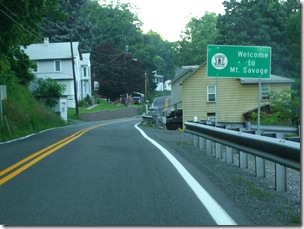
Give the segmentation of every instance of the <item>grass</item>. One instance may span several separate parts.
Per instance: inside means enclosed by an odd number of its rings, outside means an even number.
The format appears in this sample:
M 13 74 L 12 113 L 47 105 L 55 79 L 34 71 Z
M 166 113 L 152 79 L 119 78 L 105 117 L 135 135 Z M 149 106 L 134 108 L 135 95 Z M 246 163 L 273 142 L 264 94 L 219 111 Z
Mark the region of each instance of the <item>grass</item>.
M 34 98 L 26 87 L 19 85 L 15 84 L 8 84 L 7 90 L 8 94 L 7 100 L 2 101 L 3 109 L 3 114 L 5 117 L 5 119 L 0 119 L 0 141 L 5 141 L 13 139 L 44 130 L 49 128 L 67 125 L 51 108 L 45 106 Z
M 299 213 L 298 215 L 294 215 L 291 219 L 291 224 L 294 225 L 292 224 L 299 225 L 301 224 L 301 216 Z
M 271 195 L 268 193 L 262 190 L 261 190 L 254 185 L 246 182 L 241 178 L 237 178 L 235 182 L 236 184 L 241 186 L 242 185 L 246 187 L 249 192 L 252 196 L 265 201 L 270 201 L 271 199 Z
M 79 107 L 78 109 L 79 113 L 89 113 L 101 111 L 106 110 L 114 110 L 121 109 L 126 107 L 125 105 L 120 103 L 116 104 L 110 104 L 105 100 L 100 100 L 100 103 L 90 109 L 83 107 Z M 80 120 L 81 119 L 77 116 L 76 115 L 76 109 L 74 108 L 68 108 L 68 119 L 76 120 Z M 132 107 L 141 108 L 143 107 L 144 109 L 143 105 L 132 105 Z
M 265 201 L 269 201 L 271 199 L 271 195 L 268 193 L 264 191 L 263 191 L 256 187 L 252 184 L 247 184 L 246 186 L 250 193 L 255 197 L 261 199 Z
M 192 145 L 192 143 L 184 141 L 182 141 L 178 140 L 176 144 L 179 145 Z

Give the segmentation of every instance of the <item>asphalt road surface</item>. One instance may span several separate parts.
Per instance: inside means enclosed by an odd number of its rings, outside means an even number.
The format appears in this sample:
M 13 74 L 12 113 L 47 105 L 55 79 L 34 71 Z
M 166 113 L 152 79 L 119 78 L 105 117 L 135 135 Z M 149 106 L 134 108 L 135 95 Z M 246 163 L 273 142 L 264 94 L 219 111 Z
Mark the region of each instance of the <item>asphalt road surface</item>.
M 169 225 L 179 226 L 192 225 L 229 225 L 238 224 L 243 216 L 224 195 L 220 190 L 216 187 L 188 162 L 164 148 L 144 133 L 137 124 L 141 119 L 124 119 L 109 121 L 85 123 L 53 129 L 12 142 L 0 144 L 0 225 L 55 225 L 59 226 L 68 225 L 92 226 L 111 225 L 130 225 L 134 226 Z
M 166 109 L 171 103 L 171 96 L 163 96 L 159 97 L 156 97 L 158 98 L 154 99 L 152 106 L 155 107 L 164 108 Z

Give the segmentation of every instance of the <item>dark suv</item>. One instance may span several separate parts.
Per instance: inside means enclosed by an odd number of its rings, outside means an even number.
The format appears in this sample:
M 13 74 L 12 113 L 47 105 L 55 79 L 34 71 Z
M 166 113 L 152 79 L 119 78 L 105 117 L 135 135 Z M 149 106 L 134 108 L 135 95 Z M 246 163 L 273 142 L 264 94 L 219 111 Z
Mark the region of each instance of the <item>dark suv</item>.
M 180 108 L 176 110 L 172 110 L 166 117 L 166 126 L 168 130 L 177 130 L 179 128 L 183 128 L 183 112 L 182 108 Z

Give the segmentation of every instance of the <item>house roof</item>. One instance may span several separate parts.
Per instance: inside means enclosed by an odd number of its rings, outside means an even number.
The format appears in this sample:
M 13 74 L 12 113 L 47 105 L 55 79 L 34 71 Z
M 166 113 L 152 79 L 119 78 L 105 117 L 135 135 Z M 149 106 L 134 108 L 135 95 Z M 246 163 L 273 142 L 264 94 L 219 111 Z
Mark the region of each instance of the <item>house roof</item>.
M 89 65 L 90 63 L 90 53 L 82 53 L 82 58 L 83 58 L 80 63 L 82 65 Z
M 183 66 L 176 68 L 175 74 L 175 78 L 176 77 L 185 71 L 190 68 L 194 69 L 200 66 L 198 65 L 190 65 L 186 66 Z
M 284 77 L 271 74 L 270 78 L 263 78 L 261 79 L 261 83 L 273 84 L 284 83 L 290 83 L 290 84 L 294 82 L 294 80 Z M 259 79 L 257 78 L 240 78 L 241 85 L 242 84 L 257 84 Z
M 70 42 L 62 42 L 60 43 L 44 43 L 34 44 L 30 45 L 24 49 L 24 52 L 28 55 L 31 60 L 41 60 L 62 59 L 71 59 L 71 51 Z M 72 42 L 74 56 L 78 56 L 79 54 L 78 50 L 79 42 Z
M 183 80 L 183 78 L 188 76 L 189 75 L 199 67 L 199 65 L 194 65 L 190 66 L 183 66 L 179 68 L 176 70 L 176 74 L 174 78 L 172 79 L 171 84 L 177 81 L 182 80 Z
M 285 77 L 279 76 L 272 74 L 271 74 L 270 78 L 261 78 L 261 83 L 274 84 L 285 83 L 289 83 L 291 84 L 295 81 L 293 80 Z M 239 79 L 241 84 L 258 84 L 259 80 L 258 78 L 237 78 Z M 186 80 L 189 77 L 195 73 L 195 72 L 206 64 L 206 62 L 204 63 L 195 69 L 189 74 L 185 76 L 187 77 L 182 78 L 182 81 Z M 180 78 L 183 76 L 177 76 Z M 175 80 L 174 78 L 173 80 Z

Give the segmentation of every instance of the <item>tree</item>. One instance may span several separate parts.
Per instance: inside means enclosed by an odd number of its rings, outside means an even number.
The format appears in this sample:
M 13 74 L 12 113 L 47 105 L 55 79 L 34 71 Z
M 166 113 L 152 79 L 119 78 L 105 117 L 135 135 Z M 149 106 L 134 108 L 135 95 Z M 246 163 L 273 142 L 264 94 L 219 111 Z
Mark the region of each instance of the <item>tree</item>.
M 134 82 L 138 82 L 138 85 L 144 85 L 144 80 L 143 78 L 146 72 L 150 80 L 153 70 L 170 78 L 174 76 L 174 51 L 171 43 L 163 40 L 158 33 L 151 31 L 144 35 L 140 29 L 141 22 L 138 19 L 136 14 L 132 13 L 133 9 L 133 5 L 117 3 L 115 6 L 113 3 L 100 5 L 97 1 L 93 1 L 87 4 L 84 12 L 94 26 L 93 30 L 93 44 L 96 45 L 92 50 L 91 62 L 95 64 L 94 71 L 102 71 L 96 68 L 103 66 L 103 72 L 97 74 L 107 81 L 100 84 L 101 92 L 113 98 L 119 94 L 118 90 L 123 93 L 131 90 L 128 85 L 132 85 L 134 91 Z M 123 82 L 118 75 L 123 71 L 118 72 L 113 70 L 123 66 L 122 60 L 118 58 L 115 62 L 111 62 L 115 55 L 126 52 L 133 58 L 137 58 L 138 62 L 129 61 L 128 64 L 138 68 L 135 75 L 131 74 L 134 78 L 137 74 L 138 79 L 133 78 L 132 82 Z M 106 44 L 113 44 L 112 52 L 107 52 Z M 109 65 L 115 64 L 119 66 L 111 66 L 109 70 Z M 128 70 L 123 73 L 128 74 L 129 66 Z M 108 66 L 107 70 L 104 65 Z M 113 86 L 115 82 L 117 85 Z M 148 85 L 154 85 L 152 83 Z M 111 68 L 112 72 L 109 71 Z
M 21 47 L 31 44 L 35 40 L 40 39 L 40 31 L 38 23 L 42 21 L 42 17 L 48 13 L 46 12 L 52 12 L 56 9 L 58 2 L 57 0 L 46 1 L 42 0 L 33 1 L 27 0 L 22 1 L 0 0 L 0 19 L 1 23 L 0 32 L 0 81 L 2 84 L 6 84 L 10 81 L 16 81 L 24 85 L 28 85 L 29 81 L 33 79 L 33 75 L 28 72 L 29 68 L 33 67 L 27 56 L 21 51 Z
M 56 105 L 57 104 L 56 99 L 57 98 L 61 96 L 62 96 L 66 89 L 66 86 L 62 84 L 60 84 L 55 80 L 48 77 L 47 79 L 41 78 L 37 79 L 36 84 L 37 82 L 37 87 L 34 89 L 33 94 L 36 98 L 44 102 L 45 104 L 46 105 L 52 107 Z
M 155 32 L 150 30 L 145 34 L 143 36 L 142 42 L 138 44 L 134 49 L 134 55 L 143 62 L 143 66 L 147 73 L 149 77 L 152 71 L 156 70 L 158 74 L 164 75 L 168 80 L 174 77 L 175 64 L 174 59 L 175 55 L 175 51 L 173 48 L 173 44 L 167 41 L 164 41 L 159 34 Z
M 134 91 L 144 91 L 144 72 L 142 67 L 140 61 L 136 61 L 133 57 L 131 53 L 119 50 L 118 50 L 113 42 L 107 42 L 95 48 L 91 58 L 95 60 L 92 64 L 93 72 L 98 80 L 100 85 L 100 94 L 112 100 L 119 98 L 123 94 L 130 94 Z
M 292 68 L 288 46 L 288 41 L 285 28 L 286 14 L 285 8 L 282 1 L 264 0 L 257 0 L 253 1 L 243 0 L 239 1 L 235 0 L 225 1 L 223 3 L 225 9 L 225 14 L 218 17 L 218 22 L 217 26 L 219 35 L 216 40 L 216 44 L 231 45 L 242 45 L 265 46 L 270 46 L 272 49 L 272 73 L 275 74 L 290 77 Z
M 272 112 L 274 112 L 275 116 L 279 118 L 282 122 L 287 120 L 291 122 L 293 124 L 299 125 L 300 121 L 300 97 L 297 96 L 297 91 L 288 89 L 284 90 L 279 93 L 274 93 L 272 94 L 271 107 Z
M 217 17 L 215 13 L 211 13 L 205 12 L 204 16 L 200 18 L 191 18 L 191 19 L 186 26 L 185 30 L 181 36 L 182 40 L 176 43 L 176 48 L 178 53 L 177 57 L 177 62 L 179 66 L 186 65 L 196 65 L 201 64 L 205 62 L 207 58 L 207 46 L 210 44 L 214 44 L 217 33 L 216 25 L 217 21 Z
M 301 61 L 300 57 L 301 43 L 301 35 L 300 37 L 301 29 L 300 10 L 297 10 L 297 11 L 290 14 L 286 22 L 286 31 L 288 40 L 288 44 L 290 56 L 290 61 L 292 65 L 291 72 L 291 76 L 300 79 L 300 72 L 301 66 L 300 68 Z
M 93 25 L 91 23 L 83 12 L 85 7 L 91 1 L 87 0 L 60 0 L 60 11 L 64 13 L 65 16 L 58 17 L 54 17 L 54 15 L 50 15 L 44 18 L 44 23 L 40 25 L 44 36 L 49 38 L 51 42 L 70 42 L 70 35 L 72 35 L 74 41 L 79 41 L 81 49 L 85 52 L 89 52 L 92 48 L 91 41 L 93 37 L 92 32 Z
M 141 41 L 141 34 L 140 27 L 141 23 L 135 14 L 131 13 L 132 7 L 130 4 L 123 4 L 119 2 L 115 5 L 113 3 L 109 4 L 102 4 L 101 6 L 97 0 L 94 0 L 87 3 L 82 15 L 86 17 L 90 22 L 93 26 L 91 29 L 92 36 L 91 43 L 92 48 L 104 43 L 109 42 L 113 42 L 117 48 L 124 50 L 127 45 L 131 46 Z

